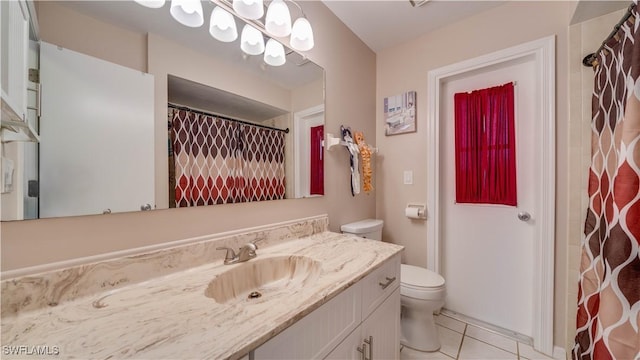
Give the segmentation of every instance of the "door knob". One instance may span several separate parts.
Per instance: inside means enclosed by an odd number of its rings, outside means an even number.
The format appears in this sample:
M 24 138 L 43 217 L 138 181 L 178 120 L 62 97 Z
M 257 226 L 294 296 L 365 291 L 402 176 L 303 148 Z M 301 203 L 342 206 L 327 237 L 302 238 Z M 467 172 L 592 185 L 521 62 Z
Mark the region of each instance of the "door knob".
M 523 211 L 524 212 L 519 212 L 517 216 L 518 216 L 518 219 L 525 222 L 530 220 L 531 219 L 531 215 L 527 212 Z

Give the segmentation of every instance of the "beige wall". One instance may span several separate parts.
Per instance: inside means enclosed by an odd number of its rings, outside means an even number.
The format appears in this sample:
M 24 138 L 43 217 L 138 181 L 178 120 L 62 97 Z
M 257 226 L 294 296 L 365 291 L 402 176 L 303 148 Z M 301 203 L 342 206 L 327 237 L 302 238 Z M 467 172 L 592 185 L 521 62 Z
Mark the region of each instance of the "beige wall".
M 375 195 L 350 196 L 348 155 L 346 151 L 332 151 L 325 158 L 325 196 L 319 198 L 288 200 L 183 209 L 174 209 L 145 212 L 12 222 L 1 223 L 2 249 L 2 267 L 3 271 L 164 242 L 321 214 L 329 214 L 331 230 L 339 230 L 339 224 L 375 215 Z M 375 54 L 367 47 L 320 2 L 302 2 L 304 10 L 314 27 L 316 46 L 307 56 L 326 70 L 326 97 L 325 128 L 337 134 L 341 123 L 363 131 L 373 140 L 375 132 Z M 166 93 L 166 77 L 161 80 L 162 64 L 147 56 L 146 35 L 115 28 L 107 24 L 86 24 L 87 28 L 75 28 L 73 32 L 77 38 L 66 46 L 73 50 L 86 49 L 88 54 L 140 70 L 146 70 L 148 60 L 150 67 L 157 67 L 156 81 L 165 83 L 164 87 L 155 89 Z M 43 41 L 56 43 L 60 37 L 56 30 L 64 24 L 64 9 L 54 9 L 51 17 L 44 16 L 43 8 L 54 5 L 44 1 L 41 5 L 40 23 Z M 119 52 L 102 51 L 106 43 L 124 44 Z M 157 104 L 157 111 L 165 111 L 164 105 Z M 150 51 L 156 51 L 152 44 Z M 163 96 L 156 95 L 157 101 Z M 86 17 L 87 22 L 94 21 Z
M 385 220 L 384 239 L 406 246 L 403 262 L 426 267 L 427 261 L 427 244 L 426 233 L 429 222 L 412 221 L 405 217 L 403 209 L 408 202 L 426 202 L 427 152 L 426 136 L 427 122 L 427 75 L 430 70 L 548 36 L 556 34 L 557 112 L 557 162 L 556 243 L 554 341 L 556 345 L 565 347 L 566 323 L 566 254 L 569 222 L 568 215 L 568 176 L 567 171 L 568 149 L 568 27 L 577 2 L 554 1 L 546 2 L 521 2 L 515 1 L 473 16 L 378 54 L 377 63 L 377 91 L 376 124 L 377 144 L 380 152 L 377 162 L 378 169 L 376 179 L 378 190 L 376 204 L 377 216 Z M 383 98 L 411 90 L 417 90 L 417 133 L 389 136 L 384 136 L 383 117 Z M 403 185 L 403 170 L 414 170 L 414 185 Z
M 321 79 L 305 85 L 292 91 L 292 111 L 295 112 L 305 110 L 315 106 L 320 105 L 317 100 L 324 98 L 324 87 L 323 80 Z
M 591 162 L 591 110 L 594 79 L 594 72 L 592 68 L 583 66 L 581 62 L 584 56 L 593 52 L 597 49 L 618 21 L 622 18 L 626 10 L 621 10 L 580 23 L 571 26 L 569 32 L 570 39 L 569 52 L 570 90 L 569 145 L 569 167 L 568 171 L 569 183 L 580 185 L 569 188 L 569 237 L 566 263 L 568 268 L 567 285 L 568 292 L 567 305 L 567 323 L 566 340 L 568 349 L 572 347 L 576 332 L 575 328 L 578 292 L 578 280 L 580 268 L 581 242 L 584 236 L 584 227 L 588 198 L 587 186 L 588 180 L 588 172 Z
M 146 34 L 139 33 L 98 21 L 90 17 L 60 5 L 53 1 L 35 1 L 37 9 L 41 40 L 111 62 L 142 71 L 147 70 Z

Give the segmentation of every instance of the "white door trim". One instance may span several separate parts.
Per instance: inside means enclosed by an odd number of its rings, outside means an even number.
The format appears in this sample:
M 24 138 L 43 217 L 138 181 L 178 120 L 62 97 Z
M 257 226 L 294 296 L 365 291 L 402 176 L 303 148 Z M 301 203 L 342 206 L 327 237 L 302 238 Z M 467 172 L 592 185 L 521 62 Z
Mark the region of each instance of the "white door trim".
M 452 77 L 484 68 L 531 56 L 535 58 L 536 69 L 537 101 L 541 109 L 540 126 L 536 128 L 535 141 L 537 147 L 541 150 L 537 166 L 541 170 L 535 182 L 536 193 L 542 195 L 536 198 L 536 222 L 534 256 L 534 301 L 533 328 L 534 349 L 549 355 L 553 353 L 554 260 L 555 227 L 555 36 L 551 36 L 429 71 L 428 76 L 428 105 L 429 113 L 427 131 L 428 152 L 427 157 L 428 186 L 427 193 L 427 207 L 429 211 L 427 233 L 428 269 L 441 273 L 440 254 L 440 196 L 439 192 L 440 166 L 440 145 L 439 141 L 440 127 L 439 121 L 440 117 L 441 88 L 443 83 Z
M 324 120 L 320 123 L 305 121 L 305 119 L 324 113 L 324 104 L 320 104 L 294 113 L 294 162 L 294 194 L 295 198 L 310 197 L 309 192 L 309 175 L 307 169 L 309 165 L 307 157 L 309 153 L 308 147 L 308 143 L 309 128 L 315 126 L 324 124 Z

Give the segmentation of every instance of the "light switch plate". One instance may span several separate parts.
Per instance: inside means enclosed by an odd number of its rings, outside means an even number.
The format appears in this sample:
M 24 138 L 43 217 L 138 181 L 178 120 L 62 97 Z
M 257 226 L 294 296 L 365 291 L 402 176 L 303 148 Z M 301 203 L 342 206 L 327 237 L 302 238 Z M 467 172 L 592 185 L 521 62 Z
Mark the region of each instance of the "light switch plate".
M 405 185 L 409 185 L 413 184 L 413 171 L 411 170 L 405 170 L 403 175 L 404 183 Z

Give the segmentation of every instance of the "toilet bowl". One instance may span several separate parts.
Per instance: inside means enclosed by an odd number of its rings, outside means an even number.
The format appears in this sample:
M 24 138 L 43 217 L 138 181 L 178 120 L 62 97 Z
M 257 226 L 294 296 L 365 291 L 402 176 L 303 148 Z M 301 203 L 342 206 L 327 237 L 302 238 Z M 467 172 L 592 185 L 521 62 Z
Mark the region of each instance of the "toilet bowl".
M 401 344 L 420 351 L 437 351 L 440 347 L 433 314 L 441 309 L 444 304 L 446 293 L 444 278 L 438 274 L 427 269 L 411 265 L 401 264 L 401 282 L 400 286 L 402 311 L 401 326 L 402 331 Z
M 433 314 L 439 311 L 444 304 L 446 294 L 445 279 L 438 274 L 427 269 L 411 265 L 401 264 L 401 271 L 400 289 L 401 297 L 401 344 L 420 351 L 437 351 L 440 347 Z M 341 232 L 347 233 L 374 240 L 381 240 L 383 221 L 375 219 L 368 219 L 341 226 Z

